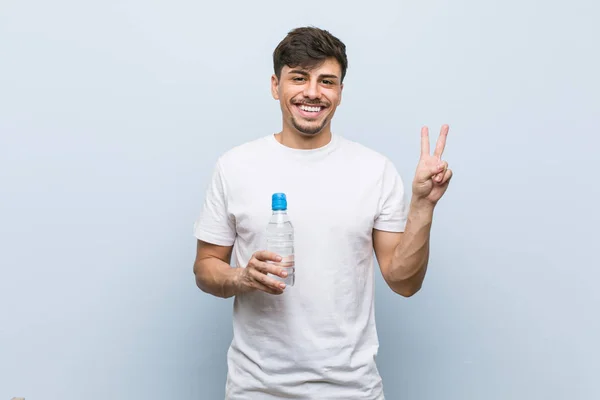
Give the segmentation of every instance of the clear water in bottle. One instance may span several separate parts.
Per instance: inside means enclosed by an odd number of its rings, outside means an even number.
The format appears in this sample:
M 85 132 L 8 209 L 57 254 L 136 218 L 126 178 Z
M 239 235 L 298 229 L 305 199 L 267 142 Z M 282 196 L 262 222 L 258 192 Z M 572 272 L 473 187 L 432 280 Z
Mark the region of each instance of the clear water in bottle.
M 281 262 L 269 262 L 283 268 L 289 274 L 284 278 L 270 274 L 268 276 L 283 282 L 288 286 L 293 286 L 295 282 L 294 238 L 294 229 L 287 213 L 287 199 L 285 193 L 276 193 L 272 195 L 272 214 L 266 230 L 266 234 L 267 250 L 282 256 Z

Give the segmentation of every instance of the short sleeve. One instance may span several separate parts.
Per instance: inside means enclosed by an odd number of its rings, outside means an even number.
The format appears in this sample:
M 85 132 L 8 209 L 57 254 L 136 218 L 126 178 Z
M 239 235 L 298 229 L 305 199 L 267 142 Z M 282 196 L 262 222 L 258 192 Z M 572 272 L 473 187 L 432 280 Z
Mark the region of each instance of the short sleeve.
M 394 232 L 403 232 L 407 221 L 408 207 L 407 201 L 405 197 L 405 190 L 403 181 L 392 162 L 386 158 L 380 182 L 380 195 L 378 212 L 374 224 L 374 228 L 380 230 Z
M 203 205 L 199 216 L 194 225 L 194 234 L 197 239 L 210 243 L 218 245 L 227 246 L 233 245 L 236 234 L 234 220 L 229 214 L 227 207 L 227 193 L 225 180 L 220 161 L 217 161 L 209 184 L 206 193 Z

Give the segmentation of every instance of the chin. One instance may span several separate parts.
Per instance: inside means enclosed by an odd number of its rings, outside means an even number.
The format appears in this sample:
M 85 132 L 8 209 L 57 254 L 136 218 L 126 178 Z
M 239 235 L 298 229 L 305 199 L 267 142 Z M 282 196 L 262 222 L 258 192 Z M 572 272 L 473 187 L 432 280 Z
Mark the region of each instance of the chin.
M 308 137 L 312 137 L 316 136 L 322 132 L 325 128 L 327 124 L 327 120 L 323 121 L 321 124 L 317 125 L 309 126 L 304 126 L 299 124 L 298 125 L 294 119 L 292 122 L 293 127 L 302 135 Z
M 319 131 L 311 130 L 305 130 L 297 129 L 300 133 L 301 135 L 309 137 L 317 136 L 318 134 L 322 132 L 322 129 L 317 130 Z
M 303 136 L 307 137 L 311 137 L 318 136 L 323 130 L 322 128 L 314 129 L 301 129 L 298 127 L 296 127 L 296 130 Z

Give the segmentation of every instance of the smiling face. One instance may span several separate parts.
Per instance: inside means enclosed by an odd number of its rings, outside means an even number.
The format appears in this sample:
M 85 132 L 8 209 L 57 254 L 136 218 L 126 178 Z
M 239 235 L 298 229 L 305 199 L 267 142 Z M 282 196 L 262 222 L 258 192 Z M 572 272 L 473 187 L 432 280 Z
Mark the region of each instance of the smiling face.
M 330 124 L 337 107 L 341 102 L 341 94 L 343 87 L 341 80 L 341 68 L 335 58 L 327 58 L 321 63 L 309 69 L 298 67 L 283 66 L 279 80 L 276 75 L 272 76 L 271 88 L 273 97 L 280 102 L 284 127 L 284 131 L 289 131 L 307 137 L 317 136 L 321 133 L 330 133 Z

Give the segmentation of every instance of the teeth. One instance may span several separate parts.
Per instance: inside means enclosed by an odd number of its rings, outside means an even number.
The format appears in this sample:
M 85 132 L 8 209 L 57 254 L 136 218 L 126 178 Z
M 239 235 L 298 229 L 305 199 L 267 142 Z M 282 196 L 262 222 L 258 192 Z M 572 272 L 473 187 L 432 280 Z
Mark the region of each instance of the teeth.
M 300 108 L 301 110 L 309 112 L 319 112 L 321 109 L 321 107 L 314 107 L 303 105 L 301 105 Z

